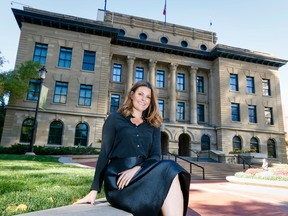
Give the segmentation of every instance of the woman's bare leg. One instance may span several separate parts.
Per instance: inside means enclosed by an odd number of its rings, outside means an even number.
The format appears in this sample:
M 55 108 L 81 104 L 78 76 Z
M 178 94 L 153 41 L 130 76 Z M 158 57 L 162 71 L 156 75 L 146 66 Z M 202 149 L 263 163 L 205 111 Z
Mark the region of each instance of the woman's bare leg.
M 162 213 L 163 216 L 183 216 L 183 210 L 184 212 L 183 206 L 184 198 L 183 200 L 183 195 L 182 193 L 178 175 L 176 175 L 176 176 L 172 182 L 171 186 L 169 190 L 166 198 L 161 209 Z

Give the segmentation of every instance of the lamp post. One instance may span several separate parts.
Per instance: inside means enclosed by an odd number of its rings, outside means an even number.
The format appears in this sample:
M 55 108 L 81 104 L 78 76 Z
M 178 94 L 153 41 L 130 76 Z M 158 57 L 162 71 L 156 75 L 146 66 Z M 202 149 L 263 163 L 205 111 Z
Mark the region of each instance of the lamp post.
M 39 106 L 41 91 L 43 82 L 46 76 L 47 71 L 45 67 L 46 66 L 42 66 L 41 70 L 40 68 L 38 73 L 39 77 L 40 87 L 39 94 L 37 99 L 37 103 L 35 113 L 34 119 L 32 127 L 32 136 L 30 141 L 29 148 L 28 152 L 25 154 L 35 155 L 35 153 L 33 151 L 33 146 L 35 142 L 35 138 L 37 129 L 37 118 Z

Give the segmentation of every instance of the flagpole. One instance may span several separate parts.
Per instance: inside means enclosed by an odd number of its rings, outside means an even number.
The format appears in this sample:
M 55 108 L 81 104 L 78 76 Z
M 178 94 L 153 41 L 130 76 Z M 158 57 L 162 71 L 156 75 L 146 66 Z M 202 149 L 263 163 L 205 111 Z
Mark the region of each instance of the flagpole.
M 212 49 L 213 47 L 213 41 L 214 37 L 213 39 L 214 35 L 212 29 L 212 20 L 210 16 L 210 29 L 212 36 Z
M 166 21 L 167 11 L 166 12 L 167 4 L 167 0 L 165 0 L 165 2 L 163 12 L 164 17 L 165 15 L 164 25 L 166 25 Z
M 106 12 L 107 0 L 105 0 L 104 3 L 104 13 L 106 16 Z

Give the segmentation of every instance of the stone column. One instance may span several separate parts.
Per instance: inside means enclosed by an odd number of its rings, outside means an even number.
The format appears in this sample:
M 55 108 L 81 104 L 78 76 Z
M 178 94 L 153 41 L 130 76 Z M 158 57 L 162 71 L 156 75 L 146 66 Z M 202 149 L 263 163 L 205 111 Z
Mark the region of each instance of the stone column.
M 196 76 L 198 68 L 199 67 L 191 66 L 190 71 L 190 123 L 193 124 L 197 124 L 197 98 L 196 81 Z
M 208 112 L 208 117 L 207 121 L 212 125 L 216 124 L 215 123 L 215 119 L 214 117 L 216 110 L 214 109 L 216 109 L 214 101 L 215 101 L 214 96 L 214 90 L 215 92 L 214 85 L 214 77 L 213 70 L 211 69 L 209 74 L 208 75 L 209 79 L 208 94 L 209 101 Z M 213 114 L 214 111 L 214 116 Z
M 148 78 L 149 82 L 153 85 L 152 86 L 156 87 L 155 84 L 155 77 L 156 73 L 155 70 L 157 61 L 150 59 L 149 62 L 149 80 Z
M 176 122 L 176 76 L 177 64 L 171 63 L 170 66 L 170 89 L 169 93 L 170 103 L 170 114 L 169 118 L 172 123 Z
M 127 59 L 127 66 L 128 64 L 127 71 L 127 77 L 126 75 L 127 79 L 126 77 L 127 82 L 126 85 L 126 96 L 133 84 L 133 73 L 134 63 L 135 57 L 128 56 Z

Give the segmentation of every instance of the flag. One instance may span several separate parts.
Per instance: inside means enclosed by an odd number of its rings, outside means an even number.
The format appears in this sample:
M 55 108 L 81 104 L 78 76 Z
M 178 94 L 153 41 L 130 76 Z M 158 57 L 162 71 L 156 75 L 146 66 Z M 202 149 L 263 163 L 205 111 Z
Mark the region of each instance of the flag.
M 163 11 L 163 15 L 166 16 L 166 0 L 165 1 L 165 3 Z
M 212 20 L 210 16 L 210 29 L 212 26 Z
M 45 110 L 46 101 L 48 92 L 48 88 L 43 85 L 42 84 L 40 96 L 39 107 L 40 108 L 44 110 Z
M 166 26 L 166 13 L 167 15 L 166 10 L 166 2 L 167 4 L 166 0 L 165 1 L 165 6 L 164 4 L 163 14 L 165 17 L 164 25 L 165 24 Z

